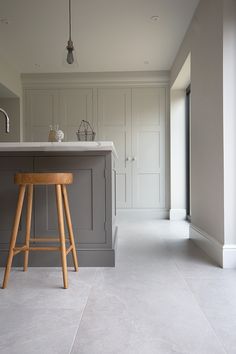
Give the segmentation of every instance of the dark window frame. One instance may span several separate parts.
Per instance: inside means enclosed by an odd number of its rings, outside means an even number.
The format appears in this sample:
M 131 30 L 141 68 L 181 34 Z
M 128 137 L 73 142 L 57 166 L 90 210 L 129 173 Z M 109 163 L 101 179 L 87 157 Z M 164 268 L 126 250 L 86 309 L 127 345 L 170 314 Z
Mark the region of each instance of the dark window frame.
M 191 115 L 190 111 L 191 105 L 191 85 L 189 85 L 186 90 L 186 115 L 185 113 L 186 119 L 186 208 L 187 218 L 191 218 L 191 194 L 190 187 L 191 189 L 190 178 L 191 178 L 190 173 L 190 166 L 191 152 L 190 148 L 191 140 L 190 142 L 191 127 L 190 123 Z

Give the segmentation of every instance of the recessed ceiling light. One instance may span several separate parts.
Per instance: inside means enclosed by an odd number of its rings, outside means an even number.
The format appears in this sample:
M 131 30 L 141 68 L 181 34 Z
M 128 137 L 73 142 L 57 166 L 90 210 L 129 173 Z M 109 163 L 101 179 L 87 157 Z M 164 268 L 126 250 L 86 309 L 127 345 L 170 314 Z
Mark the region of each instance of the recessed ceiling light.
M 0 24 L 4 25 L 8 25 L 9 24 L 9 20 L 6 18 L 0 18 Z
M 155 15 L 150 18 L 151 20 L 151 21 L 155 22 L 159 20 L 160 17 L 157 15 Z

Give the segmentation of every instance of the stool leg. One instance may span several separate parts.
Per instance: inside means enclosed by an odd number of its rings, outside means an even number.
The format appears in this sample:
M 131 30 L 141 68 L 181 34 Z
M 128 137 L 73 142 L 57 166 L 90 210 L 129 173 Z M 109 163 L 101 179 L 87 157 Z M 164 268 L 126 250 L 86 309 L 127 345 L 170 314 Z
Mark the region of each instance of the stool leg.
M 66 219 L 68 228 L 69 234 L 70 243 L 72 247 L 72 251 L 74 266 L 75 271 L 78 271 L 78 263 L 77 256 L 74 239 L 73 229 L 72 225 L 70 212 L 68 198 L 66 187 L 65 185 L 62 185 L 62 192 L 64 203 Z
M 64 287 L 65 289 L 68 288 L 68 283 L 67 268 L 66 249 L 65 239 L 64 220 L 62 204 L 62 198 L 61 185 L 56 185 L 56 191 L 57 205 L 58 219 L 59 231 L 60 235 L 61 251 L 62 266 L 63 274 Z
M 5 271 L 3 283 L 2 288 L 6 288 L 8 281 L 13 259 L 14 253 L 14 249 L 16 242 L 18 231 L 23 204 L 26 186 L 24 185 L 20 185 L 19 189 L 17 206 L 14 221 L 9 251 L 7 263 Z
M 25 243 L 27 247 L 27 250 L 25 251 L 24 260 L 24 271 L 27 271 L 28 269 L 29 248 L 30 244 L 31 222 L 32 214 L 33 192 L 33 185 L 32 184 L 28 185 L 27 206 L 26 225 L 26 236 Z

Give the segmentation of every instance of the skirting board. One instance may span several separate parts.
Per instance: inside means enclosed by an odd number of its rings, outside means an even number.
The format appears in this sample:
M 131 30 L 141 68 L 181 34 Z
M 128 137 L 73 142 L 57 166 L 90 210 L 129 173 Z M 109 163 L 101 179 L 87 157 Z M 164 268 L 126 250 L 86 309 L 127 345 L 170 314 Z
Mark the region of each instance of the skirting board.
M 104 249 L 98 250 L 97 248 L 96 250 L 92 249 L 92 250 L 87 249 L 85 250 L 77 250 L 79 266 L 84 267 L 115 267 L 115 249 L 110 249 L 106 250 Z M 29 257 L 29 267 L 61 267 L 61 260 L 59 252 L 39 252 L 32 252 Z M 14 267 L 23 267 L 23 253 L 14 257 L 13 262 Z M 4 267 L 6 263 L 7 257 L 8 252 L 0 250 L 0 267 Z M 67 258 L 68 267 L 73 267 L 72 259 L 69 254 Z
M 175 221 L 179 221 L 186 220 L 187 215 L 186 213 L 186 209 L 170 209 L 170 220 Z
M 117 222 L 122 221 L 126 221 L 147 220 L 155 220 L 168 219 L 169 217 L 169 210 L 165 209 L 117 209 Z
M 221 267 L 225 269 L 236 269 L 236 245 L 223 245 L 216 240 L 214 238 L 192 224 L 190 226 L 190 237 L 196 244 L 199 247 L 211 258 Z
M 109 249 L 93 250 L 86 249 L 84 250 L 77 250 L 79 266 L 84 267 L 115 267 L 115 249 Z M 39 252 L 32 252 L 29 257 L 29 267 L 57 267 L 61 266 L 61 260 L 59 252 Z M 13 266 L 18 267 L 23 266 L 23 253 L 16 256 L 13 261 Z M 0 267 L 4 267 L 6 263 L 8 251 L 0 251 Z M 67 260 L 68 266 L 71 267 L 73 266 L 72 259 L 70 255 L 68 255 Z
M 117 238 L 118 229 L 116 226 L 113 241 L 113 249 L 77 249 L 78 260 L 81 267 L 115 267 L 115 255 L 117 244 Z M 31 252 L 29 256 L 29 267 L 61 267 L 61 258 L 59 252 L 42 252 L 38 251 L 36 252 Z M 24 253 L 21 253 L 13 258 L 13 267 L 23 267 L 23 261 Z M 4 267 L 6 264 L 8 252 L 6 249 L 0 249 L 0 267 Z M 69 254 L 67 258 L 68 268 L 73 266 L 72 258 Z

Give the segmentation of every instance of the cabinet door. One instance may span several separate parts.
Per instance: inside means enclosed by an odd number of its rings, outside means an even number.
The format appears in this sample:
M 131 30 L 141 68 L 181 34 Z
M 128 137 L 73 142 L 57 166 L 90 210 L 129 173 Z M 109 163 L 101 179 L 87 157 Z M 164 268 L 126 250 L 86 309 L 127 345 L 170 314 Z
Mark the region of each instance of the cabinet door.
M 165 119 L 165 88 L 138 88 L 132 90 L 132 136 L 133 172 L 133 208 L 161 208 L 165 206 Z
M 115 162 L 117 190 L 116 199 L 118 208 L 127 208 L 131 207 L 131 170 L 132 166 L 130 156 L 131 158 L 131 89 L 115 88 L 111 88 L 107 89 L 98 89 L 98 127 L 99 139 L 102 140 L 113 141 L 115 145 L 118 155 L 118 159 Z
M 17 202 L 18 192 L 18 186 L 14 184 L 14 174 L 18 172 L 33 172 L 33 158 L 29 157 L 11 157 L 0 157 L 0 198 L 1 202 L 0 215 L 0 243 L 1 245 L 5 244 L 5 248 L 10 241 L 11 234 Z M 25 204 L 22 215 L 17 242 L 18 243 L 22 243 L 25 237 Z
M 57 157 L 41 157 L 35 158 L 35 171 L 72 172 L 74 177 L 73 184 L 67 187 L 71 214 L 76 243 L 83 248 L 91 248 L 97 245 L 102 247 L 106 244 L 105 221 L 105 175 L 104 171 L 105 167 L 105 156 L 83 156 L 79 157 L 75 156 L 61 156 Z M 56 206 L 55 191 L 53 186 L 37 186 L 35 193 L 35 234 L 40 235 L 53 236 L 58 235 L 57 212 Z
M 26 140 L 35 142 L 40 141 L 48 141 L 49 126 L 57 123 L 58 107 L 58 94 L 57 90 L 51 90 L 43 89 L 41 90 L 37 89 L 35 90 L 27 90 L 25 93 L 25 107 L 26 123 L 25 127 L 26 133 Z
M 60 127 L 65 132 L 65 141 L 76 141 L 77 139 L 76 133 L 82 120 L 89 121 L 93 127 L 93 89 L 80 89 L 65 89 L 60 91 Z

